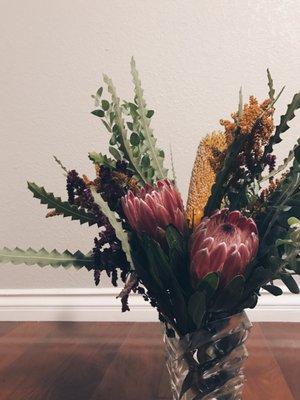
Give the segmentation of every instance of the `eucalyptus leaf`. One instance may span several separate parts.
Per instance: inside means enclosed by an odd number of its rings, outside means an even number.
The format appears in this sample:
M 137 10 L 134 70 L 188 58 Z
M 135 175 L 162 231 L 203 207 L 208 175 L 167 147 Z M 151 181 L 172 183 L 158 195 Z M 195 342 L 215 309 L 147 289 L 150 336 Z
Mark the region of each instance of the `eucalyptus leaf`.
M 121 156 L 120 152 L 114 147 L 110 146 L 109 149 L 110 154 L 118 161 L 119 159 L 120 161 L 122 157 Z
M 140 137 L 136 132 L 132 132 L 131 136 L 130 137 L 130 143 L 134 146 L 138 146 L 140 143 Z
M 104 111 L 108 111 L 110 107 L 110 103 L 106 100 L 102 100 L 101 102 L 102 108 Z
M 96 116 L 101 118 L 104 117 L 105 114 L 103 110 L 102 109 L 98 109 L 93 111 L 90 113 Z

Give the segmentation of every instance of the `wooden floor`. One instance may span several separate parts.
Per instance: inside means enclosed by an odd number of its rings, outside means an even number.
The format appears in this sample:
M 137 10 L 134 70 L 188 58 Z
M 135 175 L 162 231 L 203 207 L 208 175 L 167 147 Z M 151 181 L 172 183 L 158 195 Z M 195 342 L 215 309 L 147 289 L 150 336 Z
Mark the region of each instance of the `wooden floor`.
M 34 323 L 0 323 L 0 400 L 171 400 L 167 374 L 164 364 L 164 350 L 161 338 L 160 325 L 151 323 Z M 244 400 L 300 400 L 300 324 L 263 323 L 254 325 L 248 344 L 250 356 L 246 364 L 247 382 L 244 393 Z

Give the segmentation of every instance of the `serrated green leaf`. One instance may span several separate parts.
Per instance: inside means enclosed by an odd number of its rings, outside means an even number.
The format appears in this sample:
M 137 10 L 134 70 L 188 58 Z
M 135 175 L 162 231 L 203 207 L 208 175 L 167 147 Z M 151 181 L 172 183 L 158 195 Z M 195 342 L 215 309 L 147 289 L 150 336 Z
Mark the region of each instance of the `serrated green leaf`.
M 78 220 L 82 224 L 87 223 L 91 226 L 97 223 L 96 219 L 94 215 L 82 209 L 77 208 L 76 206 L 72 205 L 66 201 L 62 201 L 60 197 L 55 197 L 53 193 L 48 193 L 44 187 L 40 187 L 33 182 L 28 182 L 28 189 L 32 192 L 34 197 L 40 200 L 41 204 L 45 204 L 48 209 L 54 209 L 65 217 L 71 217 L 72 220 Z
M 90 113 L 96 116 L 101 118 L 104 117 L 105 114 L 103 110 L 99 109 L 93 111 Z
M 269 90 L 269 94 L 268 92 L 270 100 L 273 101 L 274 99 L 274 97 L 275 93 L 273 80 L 270 72 L 268 68 L 267 70 L 268 84 Z
M 89 155 L 89 159 L 94 163 L 100 165 L 104 165 L 108 166 L 112 168 L 115 168 L 116 164 L 115 160 L 112 159 L 101 153 L 94 152 L 90 152 Z
M 62 266 L 66 268 L 73 266 L 78 269 L 85 267 L 88 269 L 92 269 L 93 265 L 93 258 L 91 254 L 85 255 L 79 251 L 72 253 L 67 250 L 62 253 L 60 253 L 56 250 L 49 252 L 43 248 L 37 251 L 31 248 L 24 250 L 17 248 L 11 250 L 6 247 L 0 250 L 0 263 L 6 263 L 10 262 L 16 265 L 22 264 L 31 265 L 37 265 L 41 267 L 48 266 L 57 267 Z
M 201 327 L 202 321 L 206 311 L 206 296 L 204 292 L 202 292 L 196 291 L 190 298 L 188 304 L 188 311 L 189 313 L 198 329 Z
M 238 121 L 240 120 L 243 112 L 243 99 L 242 88 L 241 86 L 239 92 L 239 96 L 238 113 Z
M 156 140 L 153 134 L 153 130 L 150 126 L 150 119 L 147 115 L 148 111 L 146 107 L 146 103 L 143 97 L 143 91 L 141 86 L 141 82 L 136 67 L 134 59 L 132 57 L 131 62 L 131 72 L 135 89 L 135 97 L 138 108 L 137 110 L 140 117 L 141 128 L 143 135 L 145 139 L 145 145 L 147 145 L 147 150 L 151 164 L 155 171 L 157 179 L 162 179 L 167 177 L 167 170 L 163 166 L 163 158 L 159 154 L 159 149 L 156 148 Z
M 54 155 L 53 156 L 53 157 L 55 161 L 67 175 L 68 171 L 68 170 L 58 158 Z
M 112 211 L 102 197 L 96 190 L 94 187 L 91 187 L 91 192 L 95 202 L 108 219 L 115 231 L 116 237 L 120 240 L 123 250 L 126 255 L 127 260 L 131 266 L 132 269 L 134 269 L 129 242 L 128 235 L 124 230 L 121 222 L 117 218 L 115 212 Z
M 276 127 L 276 130 L 274 135 L 276 140 L 275 139 L 275 143 L 277 143 L 282 140 L 280 140 L 280 134 L 284 132 L 289 129 L 288 122 L 292 120 L 295 116 L 295 111 L 300 108 L 300 93 L 296 93 L 298 94 L 295 94 L 292 100 L 291 104 L 288 105 L 287 110 L 285 114 L 281 116 L 280 120 L 280 124 Z

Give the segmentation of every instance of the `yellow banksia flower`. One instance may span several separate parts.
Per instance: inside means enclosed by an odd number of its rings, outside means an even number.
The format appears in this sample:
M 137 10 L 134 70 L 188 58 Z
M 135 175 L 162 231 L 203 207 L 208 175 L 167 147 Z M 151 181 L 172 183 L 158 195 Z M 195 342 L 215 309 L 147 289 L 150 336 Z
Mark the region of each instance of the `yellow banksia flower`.
M 203 216 L 205 206 L 209 197 L 210 197 L 212 187 L 215 181 L 217 171 L 218 171 L 224 158 L 224 154 L 229 144 L 228 136 L 221 132 L 213 132 L 202 139 L 199 145 L 191 176 L 187 205 L 187 217 L 191 223 L 194 222 L 194 226 L 198 224 Z

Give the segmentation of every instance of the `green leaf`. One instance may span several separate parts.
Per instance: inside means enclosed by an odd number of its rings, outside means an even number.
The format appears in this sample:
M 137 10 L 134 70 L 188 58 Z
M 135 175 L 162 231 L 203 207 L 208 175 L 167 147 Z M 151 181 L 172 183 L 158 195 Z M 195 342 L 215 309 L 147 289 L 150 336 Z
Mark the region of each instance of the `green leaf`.
M 162 249 L 159 243 L 143 234 L 142 239 L 143 245 L 147 255 L 152 273 L 163 291 L 166 292 L 169 288 L 169 294 L 174 308 L 174 312 L 177 323 L 181 332 L 185 333 L 187 332 L 188 320 L 187 309 L 183 292 L 181 287 L 170 264 L 170 261 L 168 257 Z
M 244 293 L 245 281 L 244 277 L 240 275 L 235 276 L 221 292 L 217 298 L 214 307 L 217 310 L 233 310 L 237 305 L 241 301 L 243 293 Z
M 105 111 L 109 110 L 110 106 L 110 103 L 106 100 L 102 100 L 101 105 L 102 105 L 102 109 Z
M 300 93 L 296 93 L 298 94 L 295 94 L 292 100 L 291 104 L 288 105 L 287 110 L 285 114 L 281 116 L 280 120 L 280 124 L 276 127 L 276 130 L 274 135 L 275 139 L 275 143 L 277 143 L 281 141 L 280 136 L 280 134 L 284 132 L 289 129 L 288 122 L 292 120 L 295 116 L 295 111 L 300 108 Z
M 57 158 L 54 154 L 53 157 L 55 161 L 61 168 L 67 175 L 69 171 L 68 170 L 58 158 Z
M 147 152 L 151 161 L 151 165 L 154 169 L 158 179 L 162 179 L 167 177 L 167 170 L 163 166 L 163 158 L 159 154 L 159 149 L 156 148 L 156 140 L 153 134 L 153 130 L 150 126 L 150 119 L 147 115 L 148 111 L 146 107 L 146 103 L 143 97 L 143 91 L 141 86 L 141 82 L 139 77 L 134 58 L 131 58 L 131 72 L 135 89 L 135 95 L 138 108 L 138 113 L 140 117 L 141 128 L 143 135 L 145 139 L 145 144 L 147 147 Z
M 102 96 L 103 91 L 103 87 L 100 87 L 97 91 L 96 93 L 99 98 Z
M 134 146 L 138 146 L 140 143 L 140 137 L 136 132 L 132 132 L 131 136 L 130 137 L 130 143 Z
M 146 154 L 142 157 L 141 164 L 144 168 L 148 168 L 150 165 L 150 159 L 148 155 L 149 154 Z
M 299 294 L 299 288 L 297 282 L 294 280 L 293 276 L 287 273 L 282 273 L 281 272 L 280 277 L 283 282 L 287 287 L 291 293 L 298 294 Z
M 93 111 L 90 113 L 96 116 L 101 118 L 104 117 L 105 114 L 103 110 L 99 109 Z
M 32 182 L 28 182 L 28 189 L 32 192 L 34 197 L 40 200 L 41 204 L 46 204 L 48 209 L 54 209 L 65 217 L 71 217 L 72 220 L 78 220 L 81 224 L 88 223 L 90 226 L 96 224 L 96 220 L 94 215 L 90 213 L 85 211 L 84 209 L 80 209 L 73 205 L 72 205 L 66 201 L 62 201 L 60 197 L 55 197 L 53 193 L 48 193 L 44 187 L 40 187 Z
M 119 151 L 114 147 L 110 146 L 109 149 L 110 154 L 117 160 L 121 160 L 121 155 Z
M 206 308 L 206 297 L 204 292 L 202 292 L 196 291 L 190 298 L 188 304 L 188 311 L 194 322 L 198 329 L 199 327 L 200 329 L 202 322 L 203 318 L 205 314 Z
M 239 91 L 239 97 L 238 112 L 238 119 L 239 121 L 241 117 L 243 112 L 243 101 L 242 86 Z
M 154 114 L 154 110 L 148 110 L 147 113 L 146 117 L 147 115 L 147 118 L 151 118 Z
M 252 274 L 246 283 L 246 288 L 247 292 L 257 289 L 268 282 L 271 279 L 272 275 L 272 271 L 263 267 L 258 267 L 253 270 Z
M 109 158 L 101 153 L 94 152 L 90 152 L 89 155 L 89 159 L 94 163 L 100 165 L 104 165 L 108 166 L 112 168 L 115 168 L 116 164 L 115 160 Z
M 274 285 L 268 284 L 270 285 L 264 285 L 263 288 L 264 289 L 266 290 L 273 295 L 276 296 L 282 295 L 283 293 L 281 288 Z
M 268 84 L 269 90 L 269 94 L 268 92 L 270 100 L 273 101 L 274 99 L 275 92 L 273 84 L 273 80 L 271 76 L 271 74 L 268 68 L 267 70 Z
M 93 266 L 94 261 L 92 255 L 85 255 L 79 251 L 72 253 L 66 250 L 62 253 L 60 253 L 56 250 L 49 252 L 43 248 L 37 251 L 30 248 L 26 250 L 22 250 L 18 248 L 11 250 L 6 247 L 0 250 L 0 263 L 6 263 L 10 262 L 16 265 L 22 264 L 31 265 L 37 265 L 41 267 L 48 266 L 57 267 L 62 266 L 66 268 L 73 266 L 78 269 L 85 267 L 90 270 Z
M 168 245 L 170 249 L 176 249 L 179 253 L 183 253 L 184 249 L 184 239 L 180 232 L 172 225 L 168 225 L 166 229 L 166 238 Z
M 133 131 L 133 123 L 131 122 L 127 122 L 127 126 L 129 130 Z
M 103 119 L 101 119 L 102 122 L 105 127 L 108 131 L 109 132 L 111 133 L 112 132 L 111 128 L 107 122 Z
M 197 287 L 197 291 L 201 292 L 205 292 L 207 298 L 207 302 L 211 299 L 218 288 L 219 282 L 219 274 L 216 272 L 212 272 L 208 274 L 198 283 Z
M 120 240 L 124 253 L 126 254 L 127 260 L 131 265 L 133 270 L 133 263 L 131 255 L 131 251 L 129 243 L 128 234 L 124 230 L 121 222 L 117 218 L 115 213 L 109 207 L 107 203 L 103 200 L 102 196 L 98 193 L 94 187 L 91 187 L 91 192 L 95 202 L 108 219 L 115 231 L 116 237 Z

